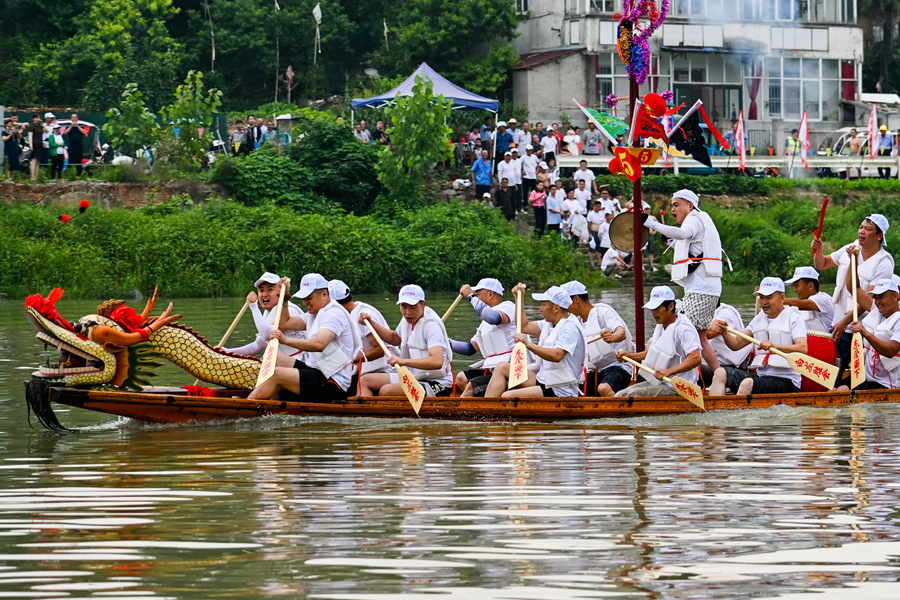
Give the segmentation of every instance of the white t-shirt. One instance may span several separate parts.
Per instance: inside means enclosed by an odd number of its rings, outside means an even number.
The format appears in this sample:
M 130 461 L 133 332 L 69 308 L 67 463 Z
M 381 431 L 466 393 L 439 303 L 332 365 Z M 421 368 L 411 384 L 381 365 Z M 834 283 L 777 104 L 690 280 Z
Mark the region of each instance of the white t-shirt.
M 354 352 L 354 341 L 350 321 L 349 313 L 341 307 L 340 310 L 332 308 L 319 313 L 316 318 L 319 330 L 327 329 L 335 334 L 335 338 L 341 349 L 351 358 L 350 362 L 330 377 L 345 391 L 349 388 L 353 367 L 353 360 L 356 356 Z M 315 356 L 316 353 L 308 352 L 306 356 L 306 364 L 312 368 L 318 368 Z
M 426 321 L 423 333 L 429 352 L 432 348 L 437 347 L 443 351 L 444 347 L 444 341 L 443 332 L 439 324 L 433 321 Z M 433 381 L 435 381 L 447 387 L 453 385 L 453 375 L 450 373 L 444 377 Z M 399 324 L 396 330 L 398 336 L 400 335 Z
M 567 199 L 562 202 L 561 209 L 564 213 L 567 209 L 571 212 L 570 217 L 575 215 L 577 213 L 585 214 L 586 210 L 583 202 L 579 202 L 578 200 L 572 199 Z
M 590 190 L 587 186 L 583 191 L 577 188 L 574 191 L 574 195 L 575 199 L 581 202 L 582 206 L 586 207 L 586 210 L 591 210 L 592 206 L 591 207 L 592 195 Z
M 558 143 L 556 138 L 550 135 L 546 135 L 540 142 L 543 149 L 544 153 L 556 153 Z
M 874 282 L 880 279 L 891 279 L 893 275 L 894 263 L 892 256 L 888 253 L 888 260 L 882 260 L 875 270 L 870 283 Z M 846 252 L 848 247 L 859 244 L 857 242 L 846 245 L 835 251 L 830 256 L 836 265 L 840 265 L 841 260 L 849 262 L 848 256 Z M 832 326 L 836 325 L 838 321 L 846 315 L 846 307 L 841 300 L 839 303 L 834 303 L 834 312 Z M 865 261 L 862 252 L 859 252 L 857 261 L 858 269 Z M 846 291 L 846 282 L 844 278 L 835 283 Z M 841 293 L 841 298 L 847 297 L 848 293 Z M 849 325 L 845 331 L 849 334 L 851 331 Z M 863 314 L 858 315 L 862 318 Z
M 513 135 L 513 140 L 516 145 L 516 148 L 524 152 L 524 147 L 530 143 L 531 136 L 529 132 L 528 132 L 523 129 L 517 129 Z
M 873 351 L 869 348 L 870 344 L 866 343 L 867 349 L 865 360 L 866 379 L 875 381 L 888 388 L 897 387 L 897 382 L 892 381 L 890 375 L 884 367 L 882 360 L 873 361 Z M 900 342 L 900 318 L 894 324 L 890 341 Z M 879 324 L 885 320 L 883 316 L 880 317 Z M 873 362 L 875 363 L 873 369 Z
M 698 332 L 688 319 L 682 316 L 668 327 L 675 327 L 674 338 L 674 349 L 676 364 L 679 364 L 685 361 L 689 354 L 695 350 L 701 350 L 701 343 Z M 677 376 L 691 383 L 696 383 L 698 376 L 698 371 L 696 368 L 686 372 L 677 374 Z M 662 325 L 656 325 L 654 332 L 654 338 L 657 329 L 662 328 Z M 669 383 L 660 382 L 661 385 L 672 387 Z
M 601 241 L 601 247 L 607 248 L 611 248 L 612 245 L 609 233 L 610 227 L 610 223 L 601 224 L 601 228 L 599 232 L 599 236 Z
M 609 248 L 605 253 L 602 259 L 601 264 L 601 269 L 605 269 L 610 266 L 617 264 L 616 257 L 622 258 L 624 261 L 624 254 L 617 250 L 613 248 Z
M 592 210 L 588 213 L 586 218 L 589 224 L 599 225 L 601 227 L 597 230 L 602 232 L 603 226 L 606 225 L 606 221 L 604 213 L 601 211 L 596 211 Z
M 525 173 L 524 178 L 532 180 L 536 180 L 536 169 L 539 164 L 540 160 L 535 154 L 527 155 L 527 154 L 520 159 L 522 167 Z
M 831 296 L 824 292 L 819 291 L 808 299 L 815 303 L 818 308 L 818 312 L 814 311 L 806 311 L 800 310 L 801 318 L 807 313 L 813 313 L 809 316 L 820 319 L 826 327 L 830 327 L 834 321 L 834 304 Z
M 506 178 L 510 187 L 516 184 L 517 178 L 517 171 L 521 171 L 518 167 L 517 161 L 510 160 L 508 162 L 504 159 L 498 163 L 497 170 L 497 177 L 498 181 L 502 181 L 503 178 Z
M 555 343 L 552 347 L 564 349 L 566 353 L 562 360 L 565 367 L 577 376 L 581 373 L 584 362 L 584 337 L 579 327 L 567 320 L 562 325 Z M 554 393 L 560 397 L 575 397 L 581 395 L 578 383 L 574 382 L 570 384 L 553 388 Z M 541 365 L 541 369 L 536 376 L 536 380 L 541 383 L 545 383 L 544 376 L 544 371 L 547 361 L 543 360 Z
M 614 333 L 620 327 L 627 332 L 628 328 L 619 314 L 610 306 L 602 304 L 593 305 L 591 312 L 588 317 L 588 321 L 595 319 L 599 316 L 599 320 L 603 327 Z M 624 350 L 631 353 L 632 348 L 627 338 L 621 342 L 615 342 L 610 345 L 617 350 Z M 632 368 L 631 363 L 617 363 L 616 365 L 631 374 Z M 587 364 L 588 370 L 594 368 Z
M 782 378 L 791 380 L 799 389 L 801 382 L 801 374 L 789 367 L 774 367 L 767 364 L 757 369 L 757 374 L 761 376 L 769 376 Z M 784 310 L 788 310 L 790 334 L 793 340 L 800 339 L 806 340 L 807 336 L 805 324 L 800 316 L 798 311 L 789 310 L 786 306 Z M 760 311 L 744 331 L 745 334 L 752 335 L 752 330 L 756 328 L 760 329 L 771 324 L 774 321 L 781 316 L 780 312 L 776 318 L 770 318 L 764 313 Z M 757 348 L 757 352 L 765 353 L 766 352 Z M 763 326 L 756 327 L 757 323 Z
M 514 183 L 518 185 L 522 185 L 522 163 L 521 159 L 512 159 L 509 164 L 515 165 L 515 181 L 510 183 Z
M 584 179 L 587 182 L 586 189 L 590 189 L 591 183 L 595 178 L 594 174 L 591 170 L 586 168 L 581 170 L 580 168 L 574 172 L 573 178 L 577 182 Z
M 564 136 L 564 140 L 567 144 L 567 150 L 573 155 L 580 155 L 580 151 L 578 145 L 582 141 L 581 136 L 573 134 Z
M 672 232 L 677 235 L 679 231 L 685 233 L 690 232 L 690 242 L 689 253 L 695 256 L 703 254 L 703 241 L 705 234 L 705 228 L 700 218 L 692 218 L 680 227 L 667 225 L 648 221 L 647 225 L 666 236 L 674 239 Z M 701 265 L 686 277 L 680 284 L 686 293 L 695 293 L 720 297 L 722 292 L 722 279 L 718 277 L 711 277 L 706 275 L 706 267 L 703 261 L 699 261 Z

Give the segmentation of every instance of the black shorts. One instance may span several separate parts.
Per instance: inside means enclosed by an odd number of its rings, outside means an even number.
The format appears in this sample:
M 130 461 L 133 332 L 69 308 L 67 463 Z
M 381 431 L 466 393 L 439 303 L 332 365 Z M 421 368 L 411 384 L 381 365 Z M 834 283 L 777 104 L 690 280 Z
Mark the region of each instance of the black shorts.
M 612 388 L 613 392 L 617 392 L 628 387 L 631 381 L 631 376 L 627 371 L 616 365 L 611 365 L 599 371 L 589 371 L 587 374 L 587 396 L 592 396 L 596 393 L 597 387 L 601 384 L 606 383 Z
M 753 385 L 752 394 L 779 394 L 798 393 L 800 388 L 789 379 L 771 376 L 762 376 L 735 368 L 728 366 L 723 367 L 726 372 L 726 388 L 737 394 L 741 382 L 748 378 L 753 379 Z
M 888 389 L 887 387 L 877 382 L 868 380 L 865 381 L 855 388 L 855 391 L 870 390 L 879 390 Z
M 541 388 L 543 397 L 553 398 L 558 396 L 555 393 L 552 388 L 548 388 L 543 384 L 537 381 L 537 386 Z
M 470 369 L 463 372 L 468 381 L 473 386 L 473 392 L 475 397 L 484 397 L 486 392 L 487 387 L 492 377 L 492 372 L 484 369 Z
M 287 401 L 328 403 L 346 400 L 351 395 L 330 379 L 326 378 L 322 372 L 317 369 L 311 368 L 302 361 L 296 360 L 293 367 L 299 372 L 300 391 L 299 395 L 287 390 L 281 390 L 280 398 Z M 351 385 L 350 390 L 356 390 Z

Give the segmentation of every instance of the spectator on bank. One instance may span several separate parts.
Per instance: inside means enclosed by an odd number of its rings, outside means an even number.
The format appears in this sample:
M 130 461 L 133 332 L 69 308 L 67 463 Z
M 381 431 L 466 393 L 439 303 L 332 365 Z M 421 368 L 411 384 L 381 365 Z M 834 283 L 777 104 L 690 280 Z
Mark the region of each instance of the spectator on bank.
M 583 154 L 588 155 L 599 155 L 601 146 L 602 135 L 592 120 L 588 122 L 588 130 L 584 132 L 583 139 Z
M 538 182 L 536 188 L 529 193 L 528 202 L 531 206 L 535 217 L 535 233 L 539 236 L 543 235 L 546 227 L 547 219 L 546 199 L 547 195 L 543 188 L 543 182 Z
M 513 205 L 513 199 L 512 190 L 509 186 L 508 178 L 502 178 L 500 187 L 493 195 L 494 205 L 499 208 L 508 221 L 512 221 L 515 217 L 515 213 Z
M 494 141 L 495 155 L 495 159 L 499 167 L 500 162 L 504 159 L 505 153 L 510 151 L 512 140 L 512 135 L 507 130 L 505 122 L 501 121 L 497 123 L 497 130 Z
M 44 128 L 43 123 L 38 113 L 32 114 L 32 123 L 27 125 L 24 131 L 26 137 L 26 141 L 31 152 L 31 157 L 30 172 L 32 181 L 37 180 L 41 163 L 41 158 L 43 150 L 43 141 Z
M 528 198 L 532 191 L 536 188 L 537 180 L 537 170 L 539 166 L 540 160 L 534 153 L 533 145 L 529 144 L 524 146 L 526 155 L 520 158 L 522 167 L 523 189 L 523 195 Z
M 554 161 L 558 150 L 558 141 L 555 136 L 548 133 L 539 140 L 543 151 L 543 157 L 544 161 L 550 164 L 553 159 Z
M 555 184 L 549 186 L 549 192 L 545 200 L 546 208 L 546 220 L 547 228 L 551 234 L 555 231 L 559 231 L 559 227 L 562 217 L 562 205 L 563 196 Z
M 273 122 L 270 118 L 267 122 L 265 131 L 261 137 L 261 144 L 263 145 L 271 141 L 277 143 L 278 139 L 278 134 Z
M 541 146 L 539 138 L 537 134 L 533 134 L 531 137 L 532 141 L 531 143 L 537 156 L 543 161 L 543 150 Z
M 486 117 L 484 123 L 479 129 L 482 149 L 487 150 L 490 156 L 492 149 L 491 142 L 494 129 L 493 120 L 491 117 Z
M 734 121 L 732 125 L 732 130 L 725 133 L 724 138 L 728 143 L 730 148 L 726 152 L 732 155 L 736 155 L 736 136 L 737 134 L 738 122 Z M 748 138 L 745 130 L 743 137 L 744 146 L 749 150 Z
M 474 126 L 468 136 L 468 140 L 469 142 L 470 148 L 474 150 L 477 140 L 480 146 L 480 134 L 478 126 Z
M 511 191 L 514 210 L 516 210 L 516 170 L 522 170 L 517 161 L 513 161 L 512 151 L 507 151 L 502 155 L 502 160 L 498 161 L 496 176 L 497 180 L 507 179 Z
M 531 140 L 532 138 L 529 128 L 529 123 L 525 122 L 522 127 L 517 131 L 517 135 L 515 136 L 514 141 L 517 147 L 521 149 L 530 144 L 533 145 Z
M 257 123 L 255 116 L 251 114 L 247 118 L 247 129 L 250 140 L 250 151 L 258 148 L 261 142 L 261 132 Z
M 784 151 L 784 156 L 790 156 L 799 153 L 800 149 L 799 133 L 797 129 L 793 129 L 789 138 L 785 140 Z
M 371 133 L 367 130 L 365 121 L 361 120 L 357 125 L 354 132 L 354 136 L 361 142 L 365 144 L 369 144 L 372 140 Z
M 580 147 L 579 147 L 582 142 L 582 138 L 579 134 L 580 130 L 576 125 L 569 130 L 564 138 L 566 144 L 566 148 L 569 154 L 576 156 L 581 154 Z
M 240 155 L 248 155 L 252 146 L 252 141 L 249 133 L 242 120 L 238 119 L 235 124 L 236 128 L 229 137 L 232 144 L 232 151 L 235 156 Z
M 386 134 L 385 127 L 383 121 L 380 120 L 376 122 L 376 128 L 373 134 L 373 138 L 376 143 L 383 145 L 390 145 L 390 137 Z
M 586 214 L 587 210 L 585 205 L 577 200 L 574 195 L 574 190 L 573 190 L 565 194 L 565 199 L 562 203 L 562 208 L 564 212 L 569 211 L 572 215 L 579 214 Z
M 488 151 L 482 148 L 479 160 L 475 160 L 471 169 L 471 176 L 473 192 L 476 198 L 482 197 L 486 193 L 490 194 L 492 181 L 492 162 L 488 157 Z
M 879 129 L 879 133 L 876 137 L 878 145 L 878 155 L 883 156 L 890 156 L 893 148 L 893 137 L 888 132 L 886 125 L 881 125 Z M 886 168 L 878 167 L 879 178 L 890 179 L 891 167 Z
M 54 115 L 51 111 L 44 114 L 44 121 L 42 139 L 43 152 L 41 158 L 42 163 L 46 164 L 50 164 L 49 142 L 49 138 L 53 131 L 54 125 L 56 120 Z
M 549 193 L 551 182 L 552 184 L 549 173 L 547 171 L 548 166 L 545 161 L 540 161 L 536 170 L 536 178 L 538 182 L 543 182 L 545 191 L 546 189 Z
M 577 182 L 583 180 L 587 183 L 588 188 L 592 190 L 595 195 L 599 193 L 596 182 L 595 174 L 588 168 L 586 159 L 580 161 L 579 169 L 574 172 L 573 179 Z
M 11 177 L 13 172 L 20 170 L 21 165 L 19 159 L 20 151 L 19 140 L 21 135 L 12 118 L 8 118 L 4 120 L 4 127 L 2 131 L 2 141 L 4 145 L 4 155 L 7 159 Z
M 69 158 L 69 164 L 75 167 L 77 176 L 81 176 L 83 171 L 84 143 L 87 137 L 87 132 L 80 122 L 77 113 L 71 115 L 71 123 L 66 132 L 68 139 L 67 145 Z
M 551 181 L 559 183 L 561 178 L 560 173 L 560 169 L 556 165 L 556 160 L 552 156 L 549 160 L 545 160 L 548 164 L 548 173 L 551 177 Z
M 50 156 L 50 179 L 61 178 L 63 169 L 65 146 L 63 138 L 60 132 L 60 125 L 54 124 L 51 134 L 47 137 L 48 145 L 48 149 Z
M 519 157 L 517 148 L 511 148 L 512 158 L 510 162 L 515 165 L 514 170 L 514 206 L 517 213 L 527 211 L 524 205 L 526 198 L 523 189 L 523 172 L 522 161 Z
M 605 252 L 601 261 L 601 268 L 606 277 L 617 278 L 619 273 L 628 269 L 628 265 L 625 261 L 626 254 L 612 247 Z
M 617 144 L 619 146 L 624 146 L 625 144 L 624 136 L 620 134 L 616 136 Z M 614 154 L 614 150 L 615 146 L 610 141 L 607 145 L 610 154 Z
M 511 118 L 506 122 L 507 126 L 507 133 L 509 133 L 511 137 L 511 141 L 510 148 L 518 147 L 517 139 L 521 131 L 518 127 L 518 123 L 515 118 Z
M 536 128 L 534 134 L 538 136 L 538 145 L 548 133 L 544 130 L 543 125 L 540 121 L 536 124 Z
M 591 191 L 587 186 L 587 180 L 583 179 L 578 179 L 577 182 L 578 187 L 574 191 L 574 197 L 578 202 L 583 204 L 586 210 L 591 210 L 593 205 L 593 197 Z

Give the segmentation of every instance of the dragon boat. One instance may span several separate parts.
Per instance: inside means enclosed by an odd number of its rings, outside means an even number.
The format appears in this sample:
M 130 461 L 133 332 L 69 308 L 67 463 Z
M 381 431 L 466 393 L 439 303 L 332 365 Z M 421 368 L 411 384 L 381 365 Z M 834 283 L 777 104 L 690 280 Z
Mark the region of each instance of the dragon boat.
M 284 415 L 344 417 L 417 418 L 406 397 L 354 397 L 338 402 L 293 401 L 248 399 L 262 363 L 256 358 L 229 353 L 212 346 L 195 331 L 176 322 L 181 315 L 170 316 L 171 306 L 159 317 L 151 317 L 158 296 L 156 291 L 141 314 L 124 305 L 124 301 L 112 300 L 100 304 L 96 314 L 84 316 L 77 322 L 66 322 L 54 307 L 63 290 L 54 290 L 47 299 L 34 295 L 26 300 L 27 317 L 40 341 L 59 350 L 59 363 L 42 366 L 26 384 L 26 397 L 29 413 L 34 413 L 41 424 L 52 429 L 66 429 L 55 416 L 52 405 L 57 404 L 155 423 L 184 423 Z M 425 398 L 418 416 L 428 419 L 504 421 L 555 421 L 698 413 L 704 410 L 679 397 L 585 398 L 468 398 L 452 397 Z M 900 403 L 900 390 L 886 390 L 705 397 L 705 410 L 741 410 L 766 408 L 779 405 L 799 407 L 840 407 L 860 403 Z M 183 387 L 161 387 L 149 385 L 163 359 L 176 365 L 206 385 L 187 385 Z

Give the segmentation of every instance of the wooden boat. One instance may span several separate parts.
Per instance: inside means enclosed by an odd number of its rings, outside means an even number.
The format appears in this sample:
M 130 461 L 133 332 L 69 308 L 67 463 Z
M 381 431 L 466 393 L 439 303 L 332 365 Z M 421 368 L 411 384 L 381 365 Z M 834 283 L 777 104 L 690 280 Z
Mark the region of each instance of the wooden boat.
M 217 389 L 214 396 L 190 396 L 184 388 L 146 388 L 144 392 L 96 391 L 65 387 L 49 387 L 28 395 L 29 406 L 45 426 L 54 428 L 51 403 L 157 423 L 178 423 L 209 420 L 250 418 L 278 414 L 309 416 L 398 418 L 417 418 L 406 397 L 354 397 L 339 403 L 296 402 L 276 400 L 249 400 L 247 391 Z M 419 415 L 426 419 L 503 421 L 556 421 L 699 413 L 704 411 L 679 397 L 589 398 L 525 398 L 519 399 L 440 397 L 425 399 Z M 836 392 L 706 397 L 706 410 L 738 410 L 766 408 L 779 405 L 798 407 L 839 407 L 862 403 L 900 403 L 900 389 L 854 392 Z

